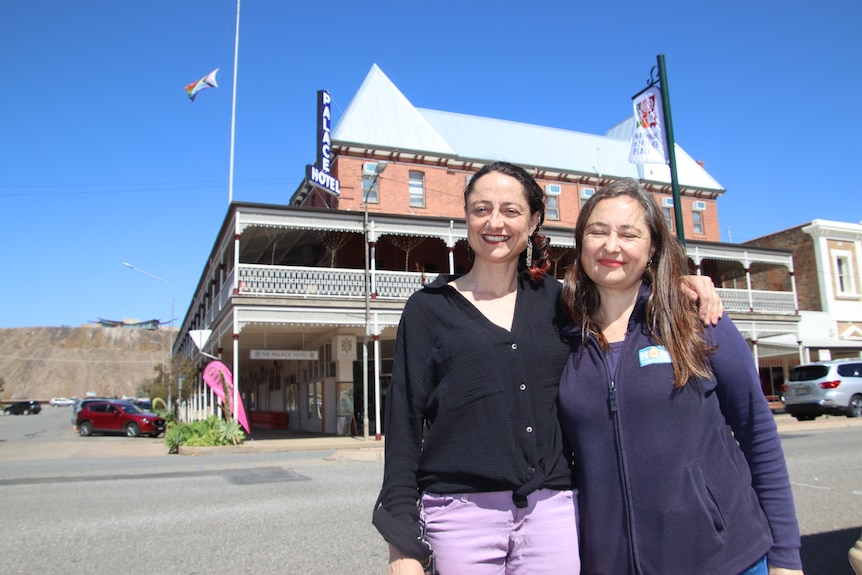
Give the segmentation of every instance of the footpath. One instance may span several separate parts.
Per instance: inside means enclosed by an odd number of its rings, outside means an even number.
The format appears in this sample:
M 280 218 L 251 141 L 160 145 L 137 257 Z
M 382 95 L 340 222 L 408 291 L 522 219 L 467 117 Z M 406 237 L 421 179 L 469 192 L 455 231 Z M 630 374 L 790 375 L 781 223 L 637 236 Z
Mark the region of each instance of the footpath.
M 334 436 L 302 434 L 285 430 L 260 430 L 253 428 L 251 437 L 239 446 L 213 447 L 196 447 L 180 446 L 179 457 L 204 457 L 215 454 L 222 455 L 287 452 L 322 451 L 327 452 L 323 459 L 332 460 L 383 461 L 385 440 L 377 440 L 373 434 L 368 438 L 349 436 Z M 34 460 L 141 457 L 178 457 L 169 454 L 163 438 L 135 438 L 99 436 L 81 437 L 70 432 L 69 437 L 58 441 L 0 441 L 0 461 L 30 461 Z M 812 421 L 798 421 L 787 414 L 777 412 L 775 419 L 780 434 L 808 433 L 831 429 L 853 427 L 862 429 L 862 418 L 849 418 L 842 416 L 822 416 Z
M 289 431 L 279 430 L 260 431 L 253 428 L 251 436 L 242 445 L 219 447 L 192 447 L 180 446 L 179 456 L 203 456 L 215 453 L 220 455 L 233 454 L 311 451 L 333 451 L 326 459 L 346 459 L 368 461 L 383 461 L 384 439 L 377 440 L 373 435 L 368 438 L 349 436 L 329 436 L 325 435 L 311 436 L 307 435 L 297 436 Z
M 209 448 L 180 447 L 179 455 L 199 456 L 215 452 L 220 454 L 304 451 L 313 450 L 332 450 L 335 452 L 327 458 L 340 458 L 370 461 L 383 461 L 384 437 L 377 441 L 373 435 L 367 439 L 360 437 L 306 436 L 293 438 L 288 431 L 265 431 L 253 433 L 251 439 L 238 446 Z M 802 433 L 828 429 L 855 427 L 862 429 L 862 418 L 848 418 L 844 416 L 822 416 L 812 421 L 798 421 L 787 413 L 774 414 L 779 434 Z

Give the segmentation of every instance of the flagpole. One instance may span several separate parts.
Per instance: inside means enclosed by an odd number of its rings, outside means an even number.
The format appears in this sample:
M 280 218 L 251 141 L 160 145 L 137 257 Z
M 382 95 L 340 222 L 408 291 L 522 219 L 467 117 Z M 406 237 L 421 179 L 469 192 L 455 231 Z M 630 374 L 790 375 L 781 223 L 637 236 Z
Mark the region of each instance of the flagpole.
M 685 248 L 685 239 L 680 189 L 678 179 L 675 152 L 675 143 L 672 120 L 668 81 L 663 54 L 658 54 L 657 58 L 658 70 L 662 100 L 663 113 L 665 121 L 666 144 L 671 175 L 671 181 L 675 215 L 676 233 L 678 239 Z
M 235 134 L 236 95 L 237 87 L 237 73 L 240 17 L 240 0 L 237 0 L 236 9 L 236 22 L 235 45 L 234 56 L 233 77 L 232 100 L 231 125 L 230 146 L 229 177 L 229 205 L 233 200 L 234 164 Z

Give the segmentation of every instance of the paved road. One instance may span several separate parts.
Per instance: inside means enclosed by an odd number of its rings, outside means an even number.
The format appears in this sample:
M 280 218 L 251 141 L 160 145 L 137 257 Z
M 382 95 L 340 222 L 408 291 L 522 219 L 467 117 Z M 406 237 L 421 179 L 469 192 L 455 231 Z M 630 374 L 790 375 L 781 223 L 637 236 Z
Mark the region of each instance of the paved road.
M 385 546 L 370 524 L 370 512 L 382 475 L 382 442 L 348 438 L 286 438 L 263 434 L 242 447 L 187 451 L 187 456 L 168 455 L 162 439 L 113 437 L 79 437 L 72 431 L 69 408 L 48 408 L 40 415 L 0 417 L 0 503 L 3 520 L 0 524 L 0 573 L 62 573 L 66 575 L 101 573 L 219 574 L 226 573 L 383 574 L 386 557 Z M 781 414 L 777 419 L 792 478 L 803 540 L 806 575 L 852 575 L 845 554 L 862 529 L 862 460 L 859 456 L 862 421 L 836 417 L 801 423 Z
M 162 439 L 113 437 L 78 437 L 71 429 L 69 409 L 31 416 L 0 418 L 0 573 L 82 575 L 123 573 L 148 575 L 197 574 L 383 574 L 387 557 L 386 545 L 370 524 L 371 510 L 383 476 L 380 458 L 344 457 L 339 449 L 316 447 L 298 440 L 300 449 L 289 451 L 248 450 L 243 452 L 214 450 L 197 456 L 168 455 Z M 364 449 L 348 449 L 351 454 L 363 455 Z

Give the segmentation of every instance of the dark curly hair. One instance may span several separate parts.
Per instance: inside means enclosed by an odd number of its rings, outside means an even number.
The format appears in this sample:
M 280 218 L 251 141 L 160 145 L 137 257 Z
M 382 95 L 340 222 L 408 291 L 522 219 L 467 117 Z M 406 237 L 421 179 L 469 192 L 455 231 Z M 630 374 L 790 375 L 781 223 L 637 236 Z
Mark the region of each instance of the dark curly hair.
M 521 185 L 530 210 L 530 215 L 539 213 L 539 223 L 528 241 L 532 246 L 532 254 L 531 261 L 526 262 L 526 256 L 529 251 L 525 249 L 522 255 L 524 259 L 524 267 L 528 269 L 534 281 L 539 281 L 551 267 L 550 252 L 550 242 L 546 236 L 540 232 L 545 215 L 544 192 L 532 176 L 527 173 L 523 168 L 510 163 L 501 161 L 487 164 L 471 177 L 465 188 L 464 195 L 465 207 L 478 179 L 490 173 L 498 172 L 516 179 Z

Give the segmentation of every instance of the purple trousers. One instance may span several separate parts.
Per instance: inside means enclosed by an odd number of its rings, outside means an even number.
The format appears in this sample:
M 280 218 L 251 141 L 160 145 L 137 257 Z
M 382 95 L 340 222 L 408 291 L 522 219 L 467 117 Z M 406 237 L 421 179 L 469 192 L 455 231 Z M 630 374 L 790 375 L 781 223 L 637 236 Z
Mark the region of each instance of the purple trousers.
M 426 536 L 433 550 L 439 575 L 579 575 L 580 569 L 577 524 L 577 508 L 576 491 L 539 490 L 529 495 L 527 508 L 518 508 L 513 504 L 511 491 L 444 495 L 422 494 L 420 518 L 425 524 Z

